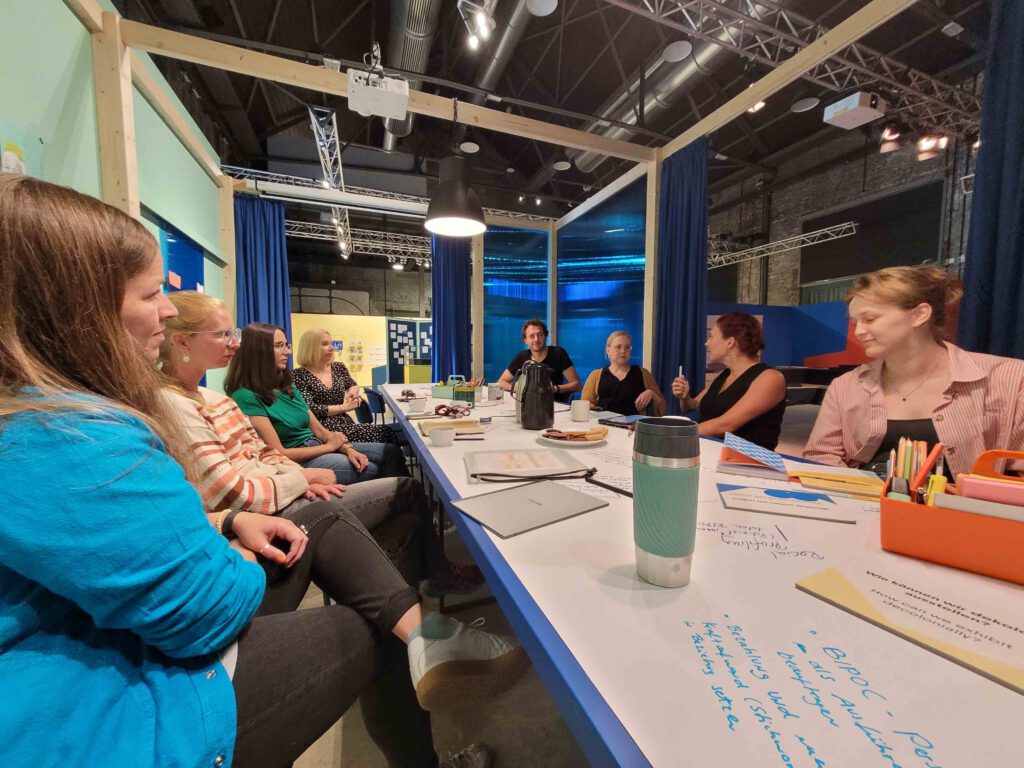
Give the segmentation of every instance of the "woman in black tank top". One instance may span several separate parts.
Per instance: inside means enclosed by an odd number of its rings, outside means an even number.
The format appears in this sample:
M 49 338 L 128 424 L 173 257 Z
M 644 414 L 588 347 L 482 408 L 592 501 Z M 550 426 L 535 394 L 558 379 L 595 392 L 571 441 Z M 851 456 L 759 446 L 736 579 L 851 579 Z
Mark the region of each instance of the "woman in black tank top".
M 581 398 L 590 402 L 592 408 L 614 412 L 623 415 L 647 414 L 661 417 L 665 413 L 666 401 L 660 389 L 647 369 L 629 363 L 632 351 L 632 338 L 624 331 L 615 331 L 607 338 L 605 351 L 609 361 L 609 366 L 591 372 L 586 381 Z
M 763 331 L 760 322 L 750 314 L 735 312 L 721 316 L 713 327 L 706 344 L 708 362 L 722 362 L 727 368 L 696 397 L 691 397 L 689 383 L 682 375 L 674 380 L 672 390 L 684 412 L 699 408 L 700 416 L 699 434 L 720 437 L 728 431 L 773 451 L 778 443 L 785 407 L 786 385 L 782 374 L 760 362 L 759 357 L 764 345 Z

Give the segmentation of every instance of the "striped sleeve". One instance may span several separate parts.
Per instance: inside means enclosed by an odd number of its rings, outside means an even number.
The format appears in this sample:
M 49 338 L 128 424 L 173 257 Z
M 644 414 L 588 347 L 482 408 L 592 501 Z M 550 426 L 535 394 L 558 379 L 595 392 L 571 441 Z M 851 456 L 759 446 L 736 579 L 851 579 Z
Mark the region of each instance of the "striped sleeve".
M 828 388 L 803 453 L 804 458 L 823 464 L 841 466 L 846 463 L 843 436 L 842 418 L 839 407 L 839 388 L 844 385 L 837 379 L 832 382 Z
M 172 407 L 190 445 L 195 466 L 195 481 L 207 510 L 237 509 L 263 514 L 271 514 L 279 511 L 309 488 L 302 472 L 275 468 L 265 473 L 239 471 L 235 463 L 242 467 L 257 460 L 256 456 L 247 452 L 244 441 L 249 438 L 250 424 L 233 401 L 228 398 L 213 404 L 202 405 L 179 393 L 165 390 L 167 400 Z

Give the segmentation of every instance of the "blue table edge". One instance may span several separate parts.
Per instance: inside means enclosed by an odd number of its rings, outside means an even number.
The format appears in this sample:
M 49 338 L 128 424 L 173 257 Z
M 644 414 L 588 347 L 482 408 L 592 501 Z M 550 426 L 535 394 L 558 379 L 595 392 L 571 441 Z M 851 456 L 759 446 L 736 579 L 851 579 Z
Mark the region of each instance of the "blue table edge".
M 421 465 L 432 481 L 442 492 L 442 502 L 475 560 L 484 573 L 490 588 L 577 741 L 592 766 L 650 767 L 650 763 L 497 548 L 481 525 L 464 515 L 450 504 L 462 498 L 431 455 L 415 423 L 403 418 L 406 438 L 416 449 Z M 387 389 L 378 388 L 394 414 L 404 414 Z

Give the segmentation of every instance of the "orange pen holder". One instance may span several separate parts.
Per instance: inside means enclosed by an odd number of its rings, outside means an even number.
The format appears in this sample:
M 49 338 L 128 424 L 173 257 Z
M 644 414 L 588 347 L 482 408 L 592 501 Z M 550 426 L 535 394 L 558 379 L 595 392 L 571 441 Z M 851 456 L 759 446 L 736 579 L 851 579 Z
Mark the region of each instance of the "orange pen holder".
M 887 482 L 880 503 L 881 547 L 886 550 L 1024 585 L 1024 522 L 886 498 L 888 487 Z M 1024 460 L 1024 452 L 988 451 L 979 456 L 971 473 L 1015 481 L 1021 480 L 995 473 L 995 462 L 1002 460 Z

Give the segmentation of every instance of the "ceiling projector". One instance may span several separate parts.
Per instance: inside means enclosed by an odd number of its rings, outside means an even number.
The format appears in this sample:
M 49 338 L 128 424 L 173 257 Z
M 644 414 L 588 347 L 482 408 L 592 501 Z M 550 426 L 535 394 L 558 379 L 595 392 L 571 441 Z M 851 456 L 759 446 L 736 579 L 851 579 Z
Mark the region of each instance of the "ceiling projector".
M 871 122 L 885 115 L 888 106 L 887 102 L 875 94 L 864 92 L 857 92 L 826 107 L 824 111 L 824 122 L 841 128 L 849 130 Z
M 409 86 L 405 80 L 383 76 L 363 70 L 351 69 L 346 71 L 347 81 L 348 102 L 350 109 L 365 117 L 376 116 L 398 120 L 403 120 L 406 116 L 409 93 Z

